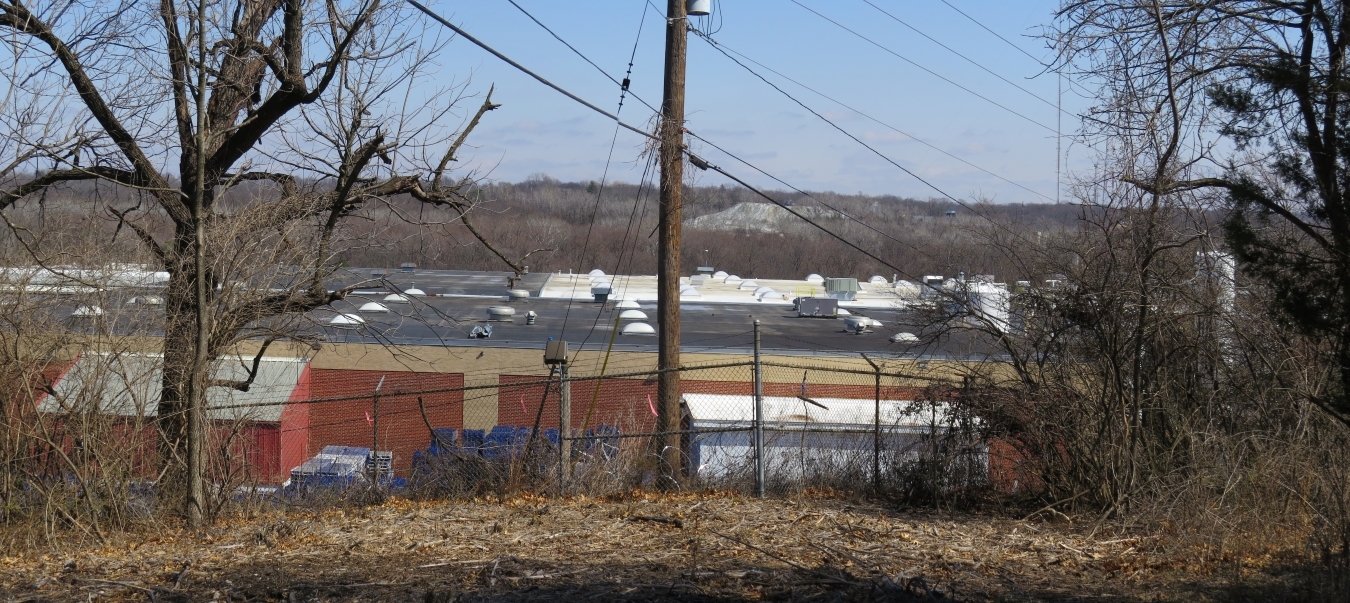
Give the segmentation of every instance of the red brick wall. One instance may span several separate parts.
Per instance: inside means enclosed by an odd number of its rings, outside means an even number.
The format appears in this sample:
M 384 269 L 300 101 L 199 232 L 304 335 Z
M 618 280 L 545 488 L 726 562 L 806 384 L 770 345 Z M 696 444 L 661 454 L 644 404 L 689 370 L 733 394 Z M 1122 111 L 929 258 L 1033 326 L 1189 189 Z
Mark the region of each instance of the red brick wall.
M 309 427 L 311 404 L 298 403 L 312 398 L 312 370 L 306 363 L 288 401 L 290 403 L 284 408 L 280 417 L 279 447 L 279 470 L 282 474 L 282 481 L 288 478 L 291 470 L 300 465 L 310 457 Z
M 654 430 L 655 420 L 648 402 L 648 395 L 655 404 L 656 382 L 636 379 L 606 379 L 601 381 L 598 397 L 594 381 L 577 382 L 571 383 L 572 415 L 572 427 L 578 429 L 584 427 L 593 428 L 598 425 L 620 426 L 624 431 L 637 432 Z M 511 386 L 512 383 L 540 381 L 541 376 L 501 375 L 499 379 L 497 424 L 533 427 L 542 400 L 544 405 L 540 426 L 545 429 L 557 429 L 559 421 L 559 390 L 556 381 L 550 386 L 548 401 L 543 401 L 544 385 Z M 586 422 L 590 410 L 590 422 Z
M 393 465 L 396 475 L 406 475 L 410 472 L 413 452 L 428 448 L 431 436 L 418 407 L 418 395 L 397 392 L 464 387 L 463 375 L 458 373 L 427 373 L 324 369 L 311 369 L 309 386 L 311 398 L 317 400 L 346 397 L 351 399 L 328 402 L 319 402 L 309 405 L 307 459 L 327 445 L 340 445 L 370 447 L 372 443 L 372 420 L 374 412 L 373 393 L 381 378 L 385 379 L 379 400 L 379 449 L 394 453 Z M 463 391 L 421 394 L 431 425 L 436 428 L 463 428 Z
M 595 381 L 572 382 L 572 427 L 581 428 L 585 423 L 588 410 L 592 412 L 588 427 L 599 425 L 619 425 L 626 431 L 649 431 L 655 428 L 655 418 L 652 411 L 656 398 L 656 379 L 624 379 L 601 379 L 598 394 Z M 498 424 L 530 427 L 534 425 L 544 391 L 544 385 L 509 385 L 513 383 L 540 381 L 541 376 L 501 375 L 498 397 Z M 753 383 L 694 380 L 681 380 L 681 390 L 687 393 L 753 396 Z M 807 397 L 873 399 L 875 395 L 875 385 L 807 384 Z M 540 426 L 547 429 L 558 428 L 558 387 L 556 382 L 549 387 L 549 396 L 544 405 Z M 800 383 L 764 383 L 764 396 L 798 396 L 802 389 Z M 882 387 L 882 399 L 913 399 L 921 394 L 917 388 Z

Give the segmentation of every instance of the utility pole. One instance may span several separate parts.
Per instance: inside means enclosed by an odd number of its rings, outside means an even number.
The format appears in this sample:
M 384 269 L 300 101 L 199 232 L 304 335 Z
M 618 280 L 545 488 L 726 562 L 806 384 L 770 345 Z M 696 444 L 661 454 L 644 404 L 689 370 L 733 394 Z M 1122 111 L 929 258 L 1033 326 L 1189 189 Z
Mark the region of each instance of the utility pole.
M 680 425 L 680 299 L 683 156 L 683 134 L 687 25 L 686 0 L 668 0 L 662 111 L 660 130 L 660 172 L 658 283 L 659 365 L 658 392 L 657 444 L 661 459 L 662 487 L 673 488 L 679 486 L 682 476 L 683 456 L 681 448 Z

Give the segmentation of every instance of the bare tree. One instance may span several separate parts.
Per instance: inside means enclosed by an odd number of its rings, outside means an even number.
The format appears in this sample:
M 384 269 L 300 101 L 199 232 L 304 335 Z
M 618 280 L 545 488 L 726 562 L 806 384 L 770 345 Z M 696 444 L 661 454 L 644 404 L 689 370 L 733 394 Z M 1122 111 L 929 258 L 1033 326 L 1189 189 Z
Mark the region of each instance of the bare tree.
M 1350 425 L 1350 201 L 1346 189 L 1346 104 L 1342 98 L 1347 79 L 1346 51 L 1350 48 L 1350 13 L 1344 3 L 1316 1 L 1293 3 L 1260 0 L 1198 3 L 1136 0 L 1125 2 L 1074 1 L 1063 5 L 1055 40 L 1067 64 L 1077 67 L 1086 81 L 1101 84 L 1104 109 L 1124 98 L 1146 98 L 1202 118 L 1159 125 L 1136 120 L 1137 127 L 1112 130 L 1113 143 L 1138 146 L 1167 128 L 1172 131 L 1168 152 L 1156 156 L 1155 169 L 1122 174 L 1122 179 L 1152 194 L 1165 195 L 1210 188 L 1226 194 L 1228 216 L 1222 231 L 1245 272 L 1273 289 L 1272 306 L 1306 335 L 1326 341 L 1325 353 L 1338 374 L 1336 386 L 1305 398 L 1344 424 Z
M 468 227 L 475 201 L 464 194 L 474 179 L 448 176 L 469 133 L 495 105 L 489 95 L 458 133 L 451 122 L 460 87 L 429 85 L 443 43 L 402 10 L 374 0 L 314 4 L 295 0 L 204 0 L 189 2 L 86 4 L 58 0 L 33 6 L 18 0 L 0 1 L 0 27 L 12 33 L 9 46 L 15 57 L 4 119 L 21 120 L 32 107 L 47 106 L 55 126 L 7 131 L 5 160 L 12 168 L 37 169 L 30 177 L 13 172 L 0 198 L 0 210 L 74 181 L 101 181 L 130 191 L 139 202 L 108 207 L 118 227 L 133 234 L 169 275 L 164 305 L 163 374 L 158 415 L 162 459 L 171 468 L 161 490 L 179 498 L 189 522 L 198 523 L 205 505 L 199 420 L 207 387 L 249 388 L 252 378 L 227 382 L 212 379 L 212 364 L 243 338 L 302 338 L 293 318 L 342 298 L 352 289 L 327 289 L 348 222 L 379 205 L 397 210 L 397 198 L 441 208 Z

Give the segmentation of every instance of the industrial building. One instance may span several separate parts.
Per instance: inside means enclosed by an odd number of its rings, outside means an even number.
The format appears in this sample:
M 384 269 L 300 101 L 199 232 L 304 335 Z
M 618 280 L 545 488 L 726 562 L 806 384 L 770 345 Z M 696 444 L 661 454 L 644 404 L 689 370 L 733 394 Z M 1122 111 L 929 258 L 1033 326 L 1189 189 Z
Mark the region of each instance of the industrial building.
M 656 337 L 631 326 L 655 324 L 655 277 L 588 274 L 527 274 L 406 269 L 346 269 L 333 278 L 332 289 L 358 285 L 346 299 L 309 315 L 309 333 L 321 346 L 273 344 L 253 387 L 246 392 L 214 387 L 208 399 L 214 422 L 237 430 L 260 481 L 280 484 L 292 470 L 328 446 L 373 447 L 392 453 L 393 473 L 406 476 L 416 452 L 429 446 L 432 429 L 490 430 L 497 426 L 558 426 L 557 386 L 545 397 L 549 370 L 542 362 L 543 345 L 551 339 L 568 341 L 574 353 L 572 375 L 607 375 L 598 387 L 573 390 L 573 427 L 617 426 L 629 432 L 652 429 L 655 379 L 636 374 L 656 368 Z M 922 336 L 923 285 L 879 277 L 861 281 L 810 275 L 802 280 L 752 279 L 710 271 L 686 278 L 681 299 L 684 365 L 724 367 L 686 371 L 681 380 L 685 395 L 731 396 L 743 403 L 753 392 L 749 366 L 725 367 L 750 360 L 753 324 L 758 319 L 766 361 L 809 368 L 766 371 L 765 394 L 873 401 L 871 378 L 857 375 L 872 369 L 862 354 L 904 367 L 917 377 L 907 383 L 889 379 L 885 396 L 888 406 L 914 400 L 922 386 L 949 378 L 963 364 L 997 357 L 974 334 L 948 333 L 936 341 Z M 149 337 L 115 359 L 91 350 L 71 364 L 39 407 L 45 412 L 62 413 L 61 398 L 84 392 L 110 414 L 153 416 L 159 383 L 157 342 Z M 119 315 L 119 307 L 92 308 L 73 296 L 68 301 L 71 322 Z M 156 290 L 142 287 L 101 298 L 145 311 Z M 253 357 L 248 345 L 218 367 L 222 379 L 236 379 Z M 802 315 L 793 306 L 797 298 L 827 299 L 834 315 Z M 691 420 L 703 421 L 707 404 L 688 406 Z

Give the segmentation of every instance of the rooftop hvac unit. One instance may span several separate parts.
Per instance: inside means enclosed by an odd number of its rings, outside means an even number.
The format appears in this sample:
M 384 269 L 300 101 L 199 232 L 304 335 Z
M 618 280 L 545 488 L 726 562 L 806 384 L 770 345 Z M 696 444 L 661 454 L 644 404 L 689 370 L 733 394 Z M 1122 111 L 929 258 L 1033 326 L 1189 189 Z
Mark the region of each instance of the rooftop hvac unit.
M 409 263 L 402 263 L 400 266 L 400 270 L 406 273 L 410 273 L 415 271 L 417 267 L 415 263 L 407 262 Z
M 828 278 L 825 282 L 826 293 L 831 297 L 841 301 L 851 301 L 855 299 L 857 293 L 860 289 L 857 279 L 853 278 Z
M 802 297 L 796 299 L 797 313 L 798 317 L 812 317 L 835 318 L 838 313 L 838 299 L 827 297 Z
M 612 292 L 612 288 L 610 284 L 606 283 L 607 284 L 591 287 L 591 293 L 595 302 L 603 303 L 607 301 L 609 296 Z

